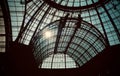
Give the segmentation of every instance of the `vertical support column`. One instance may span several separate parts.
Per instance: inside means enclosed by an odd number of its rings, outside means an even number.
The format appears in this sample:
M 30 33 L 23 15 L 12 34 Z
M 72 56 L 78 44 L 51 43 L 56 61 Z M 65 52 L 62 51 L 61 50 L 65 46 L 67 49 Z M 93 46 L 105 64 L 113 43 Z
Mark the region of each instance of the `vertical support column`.
M 57 53 L 57 50 L 60 38 L 62 32 L 62 28 L 64 28 L 66 24 L 67 19 L 69 15 L 68 13 L 63 20 L 62 17 L 58 26 L 58 30 L 56 40 L 54 51 L 54 53 Z
M 74 38 L 75 35 L 77 31 L 81 26 L 81 23 L 82 19 L 80 15 L 78 15 L 78 22 L 76 24 L 75 30 L 74 31 L 70 38 L 70 39 L 65 49 L 64 53 L 66 54 L 69 47 L 71 43 Z
M 64 56 L 65 68 L 66 70 L 66 54 L 64 54 Z
M 5 30 L 6 44 L 6 51 L 8 50 L 10 49 L 8 49 L 12 41 L 12 30 L 11 26 L 10 13 L 8 5 L 7 0 L 0 0 L 0 4 L 2 9 L 4 20 L 5 26 Z
M 54 55 L 56 54 L 53 54 L 51 64 L 51 70 L 53 66 Z

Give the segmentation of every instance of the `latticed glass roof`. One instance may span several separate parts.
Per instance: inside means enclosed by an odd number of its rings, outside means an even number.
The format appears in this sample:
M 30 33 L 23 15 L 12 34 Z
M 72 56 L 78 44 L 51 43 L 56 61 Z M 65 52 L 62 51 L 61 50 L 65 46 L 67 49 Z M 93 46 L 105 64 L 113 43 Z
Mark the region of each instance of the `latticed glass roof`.
M 35 59 L 39 62 L 37 63 L 42 64 L 41 61 L 45 59 L 47 57 L 52 54 L 58 54 L 56 53 L 66 54 L 70 56 L 79 66 L 81 66 L 88 61 L 93 57 L 104 49 L 107 45 L 104 37 L 100 32 L 99 30 L 98 30 L 92 25 L 84 21 L 77 19 L 71 19 L 72 18 L 65 20 L 66 19 L 61 19 L 49 24 L 38 32 L 32 40 L 30 44 L 34 46 L 34 53 Z
M 24 0 L 8 0 L 8 3 L 10 11 L 12 25 L 13 39 L 14 41 L 18 35 L 18 34 L 20 30 L 21 26 L 24 27 L 26 26 L 28 28 L 26 28 L 27 30 L 23 33 L 23 37 L 22 35 L 24 42 L 22 43 L 27 44 L 29 44 L 29 40 L 30 41 L 34 31 L 37 32 L 36 29 L 38 30 L 42 28 L 48 24 L 56 20 L 60 19 L 60 17 L 64 17 L 68 12 L 67 11 L 63 11 L 58 9 L 56 9 L 47 4 L 43 1 L 39 0 L 34 0 L 26 4 L 26 14 L 24 17 L 25 9 L 25 4 Z M 103 25 L 106 31 L 107 35 L 110 45 L 114 45 L 119 43 L 119 40 L 115 32 L 116 32 L 113 25 L 114 24 L 118 30 L 119 32 L 120 27 L 118 26 L 119 24 L 120 13 L 120 8 L 119 1 L 115 0 L 116 1 L 110 1 L 104 5 L 105 9 L 101 4 L 101 7 L 92 7 L 88 9 L 79 10 L 78 12 L 69 12 L 70 15 L 68 16 L 73 17 L 77 17 L 81 12 L 81 16 L 83 19 L 84 20 L 92 24 L 96 27 L 104 34 L 102 26 Z M 25 22 L 22 24 L 23 20 Z M 107 10 L 108 12 L 105 11 Z M 112 18 L 112 23 L 111 21 Z
M 36 61 L 39 65 L 48 57 L 57 53 L 53 52 L 57 49 L 57 51 L 61 51 L 61 53 L 64 53 L 65 49 L 67 48 L 66 54 L 72 58 L 77 64 L 80 64 L 77 66 L 81 66 L 98 54 L 104 49 L 109 46 L 120 44 L 120 1 L 118 0 L 25 0 L 7 0 L 10 12 L 11 21 L 12 29 L 12 35 L 13 41 L 15 41 L 28 45 L 33 45 L 34 49 L 34 54 Z M 77 29 L 76 33 L 74 33 L 76 29 L 74 25 L 76 25 L 74 21 L 71 20 L 66 20 L 60 24 L 65 25 L 65 26 L 62 30 L 60 37 L 59 38 L 58 28 L 61 18 L 66 18 L 67 15 L 69 16 L 67 18 L 76 18 L 82 20 L 82 21 L 83 22 L 78 24 L 81 25 L 81 28 Z M 50 38 L 46 38 L 41 34 L 45 34 L 46 28 L 53 33 L 52 34 L 51 38 L 49 34 Z M 55 26 L 57 27 L 53 27 L 52 23 L 57 25 Z M 93 29 L 90 29 L 90 26 L 94 26 Z M 51 54 L 48 52 L 52 51 Z M 96 45 L 91 45 L 94 43 Z M 102 41 L 100 41 L 101 39 L 102 37 Z M 61 24 L 63 23 L 65 23 L 66 24 Z M 91 39 L 92 37 L 92 40 L 88 40 Z M 50 33 L 51 32 L 47 33 L 50 34 Z M 58 40 L 59 42 L 56 41 Z M 79 42 L 82 41 L 84 42 Z

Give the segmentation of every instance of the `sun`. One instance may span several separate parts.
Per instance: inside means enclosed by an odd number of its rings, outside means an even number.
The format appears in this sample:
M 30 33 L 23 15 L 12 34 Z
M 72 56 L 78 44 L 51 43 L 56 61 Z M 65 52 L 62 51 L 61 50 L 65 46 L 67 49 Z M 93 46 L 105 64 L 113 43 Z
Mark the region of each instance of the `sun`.
M 46 31 L 45 34 L 45 38 L 50 38 L 52 36 L 52 32 L 50 31 Z

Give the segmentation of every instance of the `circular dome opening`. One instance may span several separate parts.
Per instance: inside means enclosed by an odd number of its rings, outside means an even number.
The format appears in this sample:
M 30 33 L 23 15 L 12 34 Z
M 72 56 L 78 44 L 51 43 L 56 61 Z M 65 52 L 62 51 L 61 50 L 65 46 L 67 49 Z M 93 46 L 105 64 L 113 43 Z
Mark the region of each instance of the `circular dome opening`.
M 87 6 L 93 4 L 98 2 L 100 0 L 92 0 L 94 1 L 90 0 L 50 0 L 57 4 L 64 6 L 71 7 L 78 7 Z M 94 2 L 95 3 L 93 3 L 93 2 Z
M 52 23 L 51 23 L 42 29 L 36 34 L 32 40 L 31 44 L 34 46 L 34 54 L 36 61 L 38 64 L 39 68 L 41 68 L 40 65 L 44 65 L 43 63 L 45 62 L 46 58 L 47 58 L 52 55 L 58 55 L 58 53 L 66 54 L 70 56 L 78 65 L 79 67 L 86 63 L 88 61 L 95 56 L 100 52 L 106 47 L 106 43 L 103 35 L 101 34 L 99 30 L 94 27 L 93 25 L 86 22 L 82 20 L 71 18 L 66 20 L 64 19 L 58 20 Z M 51 33 L 50 36 L 46 38 L 46 32 L 48 32 L 48 29 Z M 61 65 L 60 68 L 62 68 Z M 59 68 L 58 66 L 57 68 Z
M 83 9 L 87 9 L 92 7 L 99 6 L 99 5 L 107 2 L 110 0 L 42 0 L 44 1 L 51 6 L 58 9 L 66 11 L 75 11 L 76 10 L 77 11 Z

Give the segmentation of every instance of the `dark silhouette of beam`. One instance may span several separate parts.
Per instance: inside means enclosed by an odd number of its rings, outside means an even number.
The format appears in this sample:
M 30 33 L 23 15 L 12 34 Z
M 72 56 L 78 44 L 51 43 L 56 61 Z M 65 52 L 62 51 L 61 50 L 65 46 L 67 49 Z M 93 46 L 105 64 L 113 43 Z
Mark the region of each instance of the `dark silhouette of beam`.
M 6 51 L 7 51 L 12 41 L 12 31 L 11 24 L 10 13 L 7 0 L 0 0 L 0 4 L 2 9 L 4 19 L 5 27 L 5 33 L 6 37 L 5 35 L 6 39 Z
M 75 29 L 68 43 L 66 48 L 65 49 L 64 53 L 66 54 L 67 51 L 75 35 L 78 29 L 79 28 L 80 28 L 82 18 L 80 16 L 78 19 L 78 23 L 77 21 Z
M 67 18 L 68 18 L 69 14 L 68 14 L 64 17 L 66 18 L 61 18 L 60 22 L 58 26 L 58 30 L 56 39 L 55 46 L 54 53 L 57 53 L 57 50 L 60 38 L 62 31 L 63 28 L 65 27 Z

